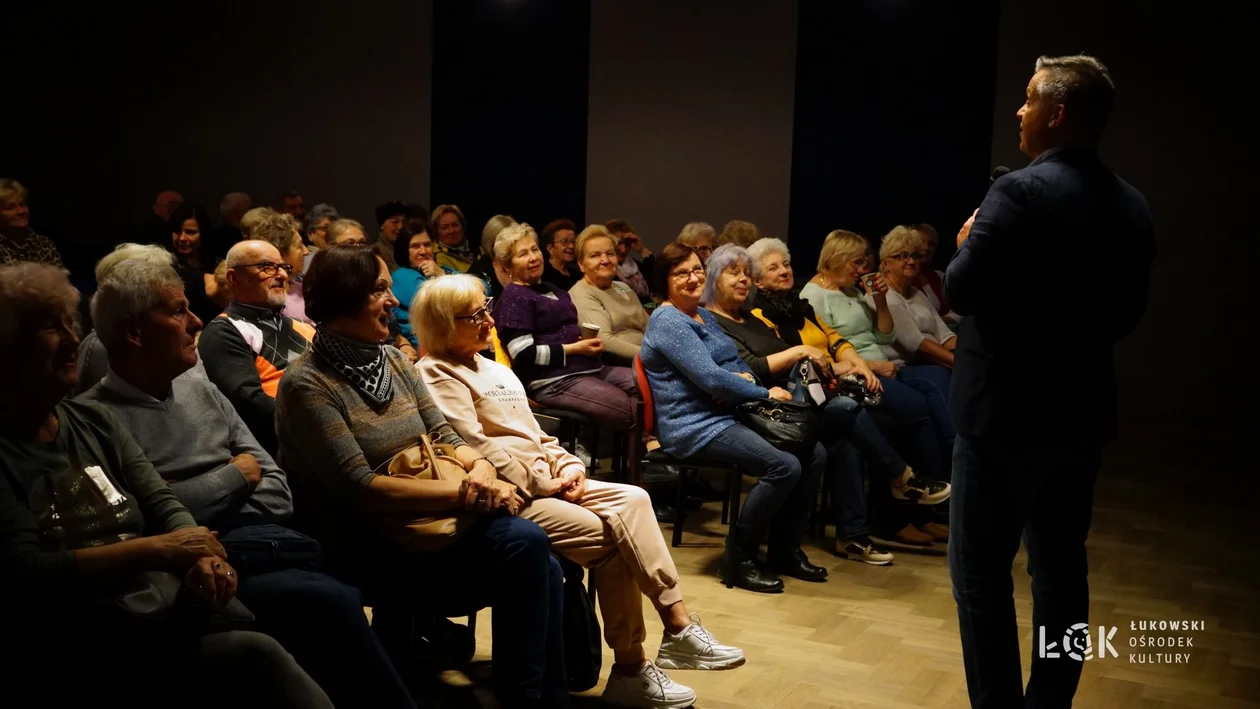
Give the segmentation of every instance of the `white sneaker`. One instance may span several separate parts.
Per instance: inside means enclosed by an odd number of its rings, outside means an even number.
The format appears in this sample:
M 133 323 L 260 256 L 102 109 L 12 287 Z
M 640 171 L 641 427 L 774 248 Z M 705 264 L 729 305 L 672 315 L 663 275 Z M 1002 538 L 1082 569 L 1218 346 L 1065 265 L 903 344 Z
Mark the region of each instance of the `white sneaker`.
M 656 662 L 659 667 L 670 669 L 687 669 L 710 670 L 728 669 L 740 666 L 745 662 L 745 654 L 740 648 L 722 645 L 712 633 L 703 627 L 697 614 L 691 614 L 693 623 L 677 635 L 672 635 L 666 632 L 663 636 Z
M 676 683 L 663 671 L 650 661 L 644 661 L 639 673 L 633 676 L 623 675 L 614 670 L 609 677 L 602 698 L 607 705 L 640 709 L 681 709 L 692 706 L 696 699 L 696 693 L 690 688 Z

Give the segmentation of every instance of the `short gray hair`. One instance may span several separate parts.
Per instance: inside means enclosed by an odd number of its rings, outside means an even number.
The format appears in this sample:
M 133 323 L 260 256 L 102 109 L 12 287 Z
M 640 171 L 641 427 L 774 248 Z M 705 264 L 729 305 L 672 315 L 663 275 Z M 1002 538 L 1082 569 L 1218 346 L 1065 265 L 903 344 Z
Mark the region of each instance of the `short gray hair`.
M 326 240 L 329 245 L 333 245 L 338 237 L 350 229 L 356 229 L 363 233 L 366 239 L 366 231 L 361 223 L 353 219 L 341 217 L 334 220 L 328 225 L 326 233 Z
M 781 254 L 790 261 L 790 252 L 787 246 L 782 240 L 772 237 L 763 237 L 755 242 L 746 249 L 751 261 L 753 280 L 760 278 L 761 272 L 760 262 L 764 257 L 774 254 Z
M 897 226 L 882 238 L 879 254 L 881 263 L 892 255 L 908 249 L 926 248 L 926 239 L 920 231 L 908 226 Z
M 706 270 L 706 282 L 701 298 L 701 304 L 707 306 L 716 302 L 717 296 L 718 281 L 721 274 L 729 268 L 742 263 L 748 267 L 751 273 L 753 260 L 746 249 L 734 243 L 727 243 L 714 250 L 705 264 Z M 750 294 L 749 302 L 753 299 Z
M 98 283 L 98 289 L 91 301 L 91 315 L 100 342 L 111 355 L 117 352 L 123 341 L 121 326 L 127 321 L 138 321 L 147 316 L 161 301 L 160 290 L 165 287 L 176 287 L 183 291 L 183 282 L 170 262 L 162 263 L 155 258 L 145 257 L 124 260 L 116 264 L 109 270 L 106 278 Z
M 308 237 L 311 232 L 322 219 L 327 218 L 331 222 L 340 219 L 340 215 L 335 206 L 325 203 L 320 203 L 313 206 L 306 214 L 303 219 L 302 233 Z
M 1114 102 L 1115 84 L 1106 66 L 1095 57 L 1082 54 L 1058 57 L 1040 56 L 1035 63 L 1035 73 L 1046 72 L 1036 88 L 1040 96 L 1067 107 L 1069 116 L 1079 117 L 1082 128 L 1090 139 L 1097 140 L 1105 127 Z
M 30 341 L 35 332 L 38 317 L 65 313 L 76 314 L 80 293 L 70 284 L 66 270 L 50 265 L 25 262 L 0 266 L 0 361 L 6 362 Z M 10 376 L 22 376 L 24 372 L 5 372 Z
M 11 178 L 0 178 L 0 197 L 9 192 L 15 192 L 23 198 L 28 197 L 28 190 L 23 184 L 16 180 Z
M 694 246 L 696 241 L 701 237 L 706 235 L 716 239 L 717 235 L 715 230 L 710 224 L 703 222 L 692 222 L 685 225 L 679 234 L 677 241 L 689 246 Z
M 527 223 L 517 223 L 505 227 L 496 238 L 494 246 L 494 261 L 500 265 L 507 267 L 511 262 L 512 252 L 516 244 L 520 241 L 531 238 L 538 242 L 537 232 Z
M 95 268 L 95 278 L 98 283 L 107 279 L 118 265 L 129 260 L 137 259 L 147 261 L 154 264 L 174 266 L 176 262 L 176 256 L 165 248 L 155 245 L 144 245 L 133 243 L 124 243 L 119 245 L 111 252 L 99 260 Z

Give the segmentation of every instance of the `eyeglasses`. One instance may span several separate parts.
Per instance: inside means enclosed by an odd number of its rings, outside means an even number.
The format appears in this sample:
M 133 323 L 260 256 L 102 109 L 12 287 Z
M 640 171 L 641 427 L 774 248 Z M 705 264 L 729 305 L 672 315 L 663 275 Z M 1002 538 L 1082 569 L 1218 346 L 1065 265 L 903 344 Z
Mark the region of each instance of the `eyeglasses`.
M 456 320 L 468 320 L 474 325 L 479 327 L 485 323 L 489 314 L 490 309 L 492 308 L 493 298 L 487 298 L 483 307 L 479 309 L 470 315 L 458 316 L 455 317 Z
M 294 269 L 293 265 L 286 263 L 278 263 L 267 261 L 251 264 L 247 264 L 235 267 L 238 268 L 257 268 L 261 276 L 268 277 L 273 277 L 277 275 L 278 271 L 283 270 L 288 276 L 292 276 Z
M 559 245 L 572 245 L 576 243 L 576 240 L 573 238 L 558 238 L 553 241 L 554 244 Z
M 926 254 L 922 252 L 901 252 L 893 255 L 888 258 L 899 261 L 904 261 L 912 259 L 916 261 L 924 261 L 926 258 Z
M 684 281 L 693 276 L 699 280 L 704 280 L 705 276 L 705 271 L 703 267 L 697 267 L 693 269 L 676 271 L 670 274 L 673 279 L 677 281 Z
M 712 253 L 714 247 L 705 245 L 695 247 L 695 251 L 699 254 L 707 256 Z

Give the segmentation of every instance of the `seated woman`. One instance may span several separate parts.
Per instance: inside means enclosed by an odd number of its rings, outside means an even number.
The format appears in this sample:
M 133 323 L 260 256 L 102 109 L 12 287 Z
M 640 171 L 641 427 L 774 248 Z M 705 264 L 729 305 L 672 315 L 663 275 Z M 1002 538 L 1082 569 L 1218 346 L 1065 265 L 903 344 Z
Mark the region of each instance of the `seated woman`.
M 182 578 L 191 602 L 220 607 L 234 597 L 238 580 L 222 546 L 206 528 L 197 525 L 113 414 L 98 405 L 64 399 L 75 388 L 76 316 L 79 297 L 61 268 L 31 263 L 0 267 L 0 365 L 12 378 L 5 393 L 24 405 L 0 407 L 0 577 L 0 601 L 15 611 L 5 621 L 5 644 L 22 651 L 8 653 L 5 700 L 16 706 L 44 706 L 54 697 L 59 705 L 82 706 L 100 703 L 103 691 L 122 705 L 152 707 L 188 705 L 221 707 L 226 696 L 236 705 L 264 707 L 332 707 L 326 695 L 272 638 L 255 632 L 198 630 L 109 610 L 130 579 L 143 572 L 172 571 Z
M 617 279 L 629 286 L 644 304 L 652 303 L 651 292 L 645 273 L 653 272 L 654 266 L 654 257 L 635 232 L 634 228 L 627 221 L 614 219 L 606 222 L 604 226 L 616 239 L 616 247 L 618 260 Z
M 218 285 L 214 278 L 216 262 L 208 240 L 213 232 L 213 227 L 205 210 L 199 206 L 185 203 L 176 208 L 169 219 L 170 240 L 166 246 L 178 259 L 177 269 L 184 283 L 191 310 L 205 323 L 220 313 L 228 300 L 220 297 Z
M 494 245 L 498 235 L 505 227 L 517 223 L 511 216 L 499 214 L 489 218 L 483 228 L 481 234 L 481 250 L 477 258 L 469 268 L 468 273 L 477 276 L 490 285 L 490 296 L 498 298 L 502 293 L 503 289 L 510 281 L 510 274 L 496 267 L 494 256 Z
M 771 326 L 746 312 L 751 288 L 751 259 L 744 249 L 732 243 L 716 248 L 706 264 L 707 274 L 702 302 L 735 344 L 740 356 L 760 381 L 778 386 L 786 386 L 795 364 L 808 357 L 821 371 L 830 370 L 835 362 L 825 353 L 807 345 L 787 346 Z M 873 478 L 889 482 L 892 497 L 924 504 L 936 504 L 949 498 L 949 486 L 917 475 L 891 448 L 861 405 L 847 396 L 835 396 L 823 408 L 825 429 L 834 444 L 857 446 L 870 463 Z M 841 454 L 828 447 L 828 461 L 835 473 L 832 477 L 838 501 L 837 552 L 870 564 L 881 565 L 892 561 L 892 554 L 874 546 L 866 526 L 866 498 L 863 488 L 863 469 L 846 450 Z M 852 346 L 845 342 L 840 346 L 851 350 Z M 840 433 L 840 438 L 832 439 L 832 433 Z
M 534 230 L 527 224 L 514 224 L 501 231 L 495 243 L 496 262 L 500 268 L 511 274 L 511 282 L 494 304 L 493 311 L 501 344 L 512 361 L 512 367 L 534 400 L 545 406 L 580 412 L 615 430 L 630 430 L 636 425 L 636 408 L 640 402 L 632 370 L 627 367 L 603 366 L 599 358 L 605 347 L 601 337 L 581 339 L 578 312 L 568 293 L 542 281 L 544 259 Z
M 931 380 L 943 394 L 947 394 L 957 339 L 923 291 L 913 285 L 926 263 L 926 244 L 920 233 L 908 227 L 898 226 L 884 237 L 880 250 L 881 275 L 888 288 L 888 306 L 894 322 L 894 343 L 883 348 L 889 357 L 900 357 L 908 362 L 905 368 L 924 378 Z M 873 303 L 874 294 L 867 294 L 868 302 Z
M 276 417 L 280 457 L 295 495 L 295 504 L 324 548 L 328 571 L 364 591 L 368 604 L 419 608 L 441 614 L 465 613 L 488 604 L 494 608 L 493 649 L 496 693 L 507 706 L 567 706 L 562 644 L 562 572 L 550 554 L 546 535 L 536 524 L 516 516 L 522 501 L 511 484 L 497 480 L 493 466 L 453 430 L 431 399 L 417 372 L 400 352 L 382 344 L 389 336 L 388 311 L 396 306 L 386 265 L 371 248 L 335 246 L 317 252 L 303 282 L 308 311 L 318 325 L 311 347 L 288 367 L 278 389 Z M 445 550 L 425 554 L 409 553 L 377 531 L 380 525 L 437 513 L 476 516 L 476 523 Z M 379 471 L 396 455 L 426 436 L 452 446 L 459 462 L 473 474 L 465 483 L 394 477 Z
M 872 292 L 865 299 L 856 286 L 866 271 L 868 245 L 864 238 L 852 232 L 837 230 L 827 235 L 818 262 L 818 272 L 801 291 L 801 297 L 810 303 L 821 320 L 847 339 L 878 376 L 883 388 L 882 409 L 912 432 L 918 456 L 927 460 L 924 470 L 940 468 L 948 480 L 955 432 L 947 402 L 947 390 L 942 391 L 931 375 L 931 368 L 920 365 L 906 366 L 902 358 L 887 359 L 894 336 L 894 318 L 888 302 L 888 289 L 879 273 L 867 277 Z
M 434 259 L 434 244 L 425 226 L 408 224 L 399 234 L 394 244 L 394 258 L 399 267 L 393 274 L 393 293 L 399 304 L 393 311 L 401 332 L 413 348 L 417 347 L 417 340 L 409 318 L 409 308 L 419 288 L 430 279 L 445 275 L 458 274 L 459 271 L 448 266 L 439 266 Z
M 925 246 L 925 257 L 918 276 L 912 284 L 922 291 L 944 321 L 952 325 L 960 321 L 961 317 L 952 311 L 945 297 L 943 285 L 944 273 L 933 268 L 939 243 L 939 233 L 930 223 L 919 223 L 911 227 L 923 237 Z
M 576 243 L 579 267 L 584 277 L 568 290 L 577 310 L 580 323 L 598 325 L 598 335 L 604 344 L 603 354 L 606 361 L 629 365 L 638 354 L 649 317 L 632 288 L 616 279 L 618 266 L 617 238 L 601 225 L 590 225 L 578 235 Z
M 666 453 L 681 458 L 696 456 L 738 465 L 746 473 L 759 479 L 749 493 L 737 522 L 727 539 L 722 574 L 727 583 L 755 592 L 774 593 L 783 591 L 783 583 L 774 572 L 809 581 L 825 581 L 827 569 L 811 564 L 800 546 L 827 456 L 821 443 L 800 457 L 775 448 L 750 429 L 735 421 L 733 406 L 744 401 L 769 398 L 789 400 L 792 395 L 778 387 L 767 388 L 759 383 L 717 323 L 716 316 L 699 307 L 706 274 L 695 248 L 674 242 L 657 254 L 654 286 L 665 302 L 651 314 L 640 355 L 652 389 L 661 446 Z M 766 567 L 759 566 L 756 553 L 768 532 L 769 542 Z
M 458 206 L 442 204 L 434 208 L 431 214 L 429 223 L 437 236 L 435 261 L 440 266 L 444 266 L 462 273 L 467 272 L 476 258 L 476 253 L 466 238 L 467 224 L 464 215 Z
M 690 613 L 682 599 L 677 572 L 659 528 L 646 493 L 639 487 L 586 479 L 583 463 L 543 432 L 530 410 L 523 385 L 510 369 L 478 354 L 491 342 L 494 322 L 486 307 L 486 298 L 473 277 L 448 278 L 423 288 L 411 308 L 427 355 L 417 365 L 439 408 L 459 435 L 494 464 L 500 478 L 517 486 L 526 502 L 519 515 L 538 523 L 549 536 L 554 551 L 588 568 L 598 568 L 593 577 L 608 642 L 616 659 L 603 697 L 614 706 L 657 707 L 687 706 L 696 700 L 693 690 L 674 683 L 656 666 L 681 669 L 721 669 L 742 664 L 745 657 L 740 649 L 722 645 Z M 650 598 L 665 628 L 656 663 L 646 660 L 643 644 L 646 635 L 641 594 Z

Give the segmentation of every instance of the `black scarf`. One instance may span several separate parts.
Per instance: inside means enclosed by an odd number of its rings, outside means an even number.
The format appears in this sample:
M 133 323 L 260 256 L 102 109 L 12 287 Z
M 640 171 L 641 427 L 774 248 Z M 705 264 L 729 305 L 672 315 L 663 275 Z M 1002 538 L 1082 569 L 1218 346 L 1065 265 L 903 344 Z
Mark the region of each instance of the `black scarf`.
M 471 262 L 476 259 L 477 254 L 473 252 L 467 239 L 463 239 L 459 244 L 453 246 L 445 244 L 440 244 L 440 249 L 462 260 Z
M 384 345 L 364 343 L 341 337 L 328 331 L 323 326 L 317 326 L 311 345 L 314 352 L 352 383 L 368 402 L 380 405 L 390 402 L 393 395 L 392 373 Z
M 810 303 L 800 297 L 799 292 L 794 290 L 781 293 L 774 293 L 759 289 L 755 306 L 760 308 L 764 316 L 778 328 L 780 336 L 786 344 L 793 346 L 802 345 L 800 332 L 803 328 L 807 317 L 812 319 L 813 312 Z

